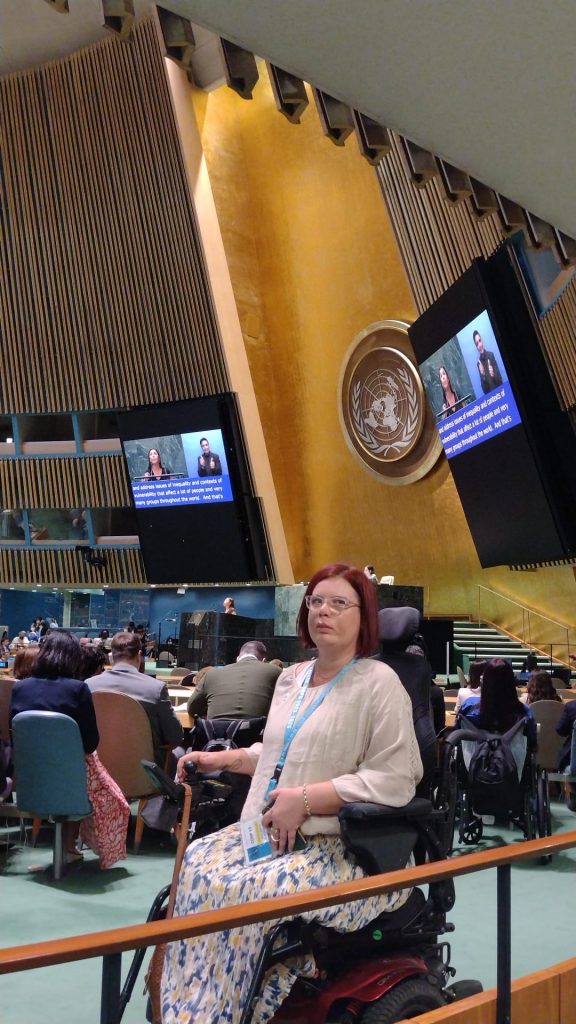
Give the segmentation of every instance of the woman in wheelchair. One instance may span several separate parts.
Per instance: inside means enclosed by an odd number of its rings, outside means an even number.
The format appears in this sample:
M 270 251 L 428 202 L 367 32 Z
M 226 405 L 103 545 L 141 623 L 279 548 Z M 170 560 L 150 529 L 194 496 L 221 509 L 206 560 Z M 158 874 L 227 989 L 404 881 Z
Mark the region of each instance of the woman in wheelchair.
M 179 760 L 178 773 L 182 779 L 187 759 L 203 771 L 225 769 L 253 776 L 240 823 L 192 843 L 188 848 L 179 879 L 175 913 L 181 915 L 313 888 L 363 876 L 364 872 L 346 852 L 339 836 L 338 811 L 346 802 L 365 801 L 401 807 L 412 799 L 423 771 L 413 726 L 410 700 L 398 677 L 388 666 L 368 658 L 377 647 L 377 607 L 374 587 L 361 571 L 345 564 L 332 564 L 317 572 L 309 583 L 298 616 L 298 633 L 305 647 L 318 649 L 317 659 L 289 667 L 279 676 L 262 742 L 245 749 L 189 753 Z M 250 980 L 271 921 L 172 944 L 167 949 L 162 986 L 163 1024 L 238 1022 L 245 1004 Z M 408 891 L 314 912 L 314 920 L 341 932 L 359 930 L 385 910 L 397 909 L 408 898 Z M 298 977 L 314 973 L 312 958 L 276 964 L 268 974 L 252 1019 L 259 1024 L 270 1020 Z M 240 829 L 246 831 L 262 822 L 274 856 L 249 864 L 250 847 L 245 855 Z
M 521 717 L 526 717 L 528 723 L 526 733 L 529 753 L 536 747 L 537 727 L 530 708 L 519 700 L 516 685 L 516 681 L 512 665 L 507 660 L 495 658 L 486 663 L 482 677 L 482 683 L 479 701 L 467 701 L 460 710 L 460 725 L 466 728 L 466 721 L 470 721 L 479 728 L 492 733 L 506 733 Z

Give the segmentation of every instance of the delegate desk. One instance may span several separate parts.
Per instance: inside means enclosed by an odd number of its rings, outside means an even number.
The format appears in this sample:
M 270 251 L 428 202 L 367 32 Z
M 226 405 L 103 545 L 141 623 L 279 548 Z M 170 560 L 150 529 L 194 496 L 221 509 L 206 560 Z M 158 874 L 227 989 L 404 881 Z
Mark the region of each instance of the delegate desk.
M 194 727 L 195 723 L 195 717 L 189 715 L 187 709 L 187 704 L 183 703 L 174 708 L 174 712 L 181 725 L 184 729 L 190 729 Z

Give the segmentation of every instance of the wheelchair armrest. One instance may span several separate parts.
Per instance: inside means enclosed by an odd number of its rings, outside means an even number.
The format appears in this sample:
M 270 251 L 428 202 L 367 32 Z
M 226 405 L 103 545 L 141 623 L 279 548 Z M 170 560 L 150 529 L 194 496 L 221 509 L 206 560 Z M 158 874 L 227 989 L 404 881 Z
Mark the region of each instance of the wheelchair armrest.
M 340 822 L 349 820 L 366 822 L 368 825 L 375 821 L 389 821 L 393 819 L 412 819 L 428 817 L 432 810 L 432 803 L 424 798 L 415 798 L 406 805 L 399 807 L 394 807 L 387 805 L 364 802 L 355 802 L 344 804 L 339 813 Z
M 424 798 L 415 798 L 402 808 L 370 803 L 348 803 L 339 812 L 342 841 L 346 849 L 350 851 L 363 869 L 371 875 L 404 868 L 414 850 L 421 833 L 417 824 L 432 817 L 432 803 Z

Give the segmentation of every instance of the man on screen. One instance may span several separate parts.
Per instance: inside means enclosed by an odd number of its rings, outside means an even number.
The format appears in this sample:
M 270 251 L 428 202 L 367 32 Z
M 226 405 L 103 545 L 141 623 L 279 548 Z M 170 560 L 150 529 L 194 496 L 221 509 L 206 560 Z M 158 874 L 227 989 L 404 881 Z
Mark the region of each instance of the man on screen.
M 222 475 L 222 471 L 220 459 L 218 455 L 210 451 L 210 444 L 207 438 L 203 437 L 200 442 L 202 453 L 198 458 L 198 477 Z
M 479 332 L 475 331 L 473 335 L 473 339 L 479 356 L 477 366 L 480 376 L 482 390 L 485 395 L 502 384 L 502 377 L 495 357 L 492 351 L 485 350 L 483 340 Z

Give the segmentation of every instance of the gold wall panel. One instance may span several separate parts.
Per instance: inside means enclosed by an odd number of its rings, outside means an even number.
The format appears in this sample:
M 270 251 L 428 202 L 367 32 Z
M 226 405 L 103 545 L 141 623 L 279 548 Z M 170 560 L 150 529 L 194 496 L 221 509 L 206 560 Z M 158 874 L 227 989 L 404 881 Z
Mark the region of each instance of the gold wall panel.
M 424 585 L 426 610 L 433 614 L 473 614 L 478 605 L 477 584 L 484 584 L 565 620 L 573 616 L 575 585 L 571 569 L 542 569 L 536 574 L 512 573 L 506 568 L 482 571 L 446 460 L 443 455 L 429 476 L 404 488 L 389 488 L 361 468 L 348 450 L 338 422 L 338 377 L 349 344 L 368 325 L 383 318 L 410 321 L 453 281 L 476 254 L 490 254 L 500 238 L 495 223 L 485 221 L 468 230 L 469 213 L 460 207 L 448 209 L 456 228 L 448 226 L 438 209 L 448 205 L 434 182 L 429 190 L 415 191 L 397 157 L 385 159 L 379 178 L 360 156 L 353 136 L 340 148 L 325 140 L 312 105 L 306 111 L 299 126 L 290 125 L 276 110 L 267 78 L 262 74 L 249 104 L 225 88 L 195 96 L 196 110 L 254 383 L 296 579 L 306 579 L 321 564 L 337 559 L 375 564 L 378 574 L 394 574 L 398 583 Z M 462 230 L 462 254 L 455 256 L 452 230 Z M 381 187 L 391 208 L 389 217 L 382 201 Z M 437 246 L 441 256 L 427 262 Z

